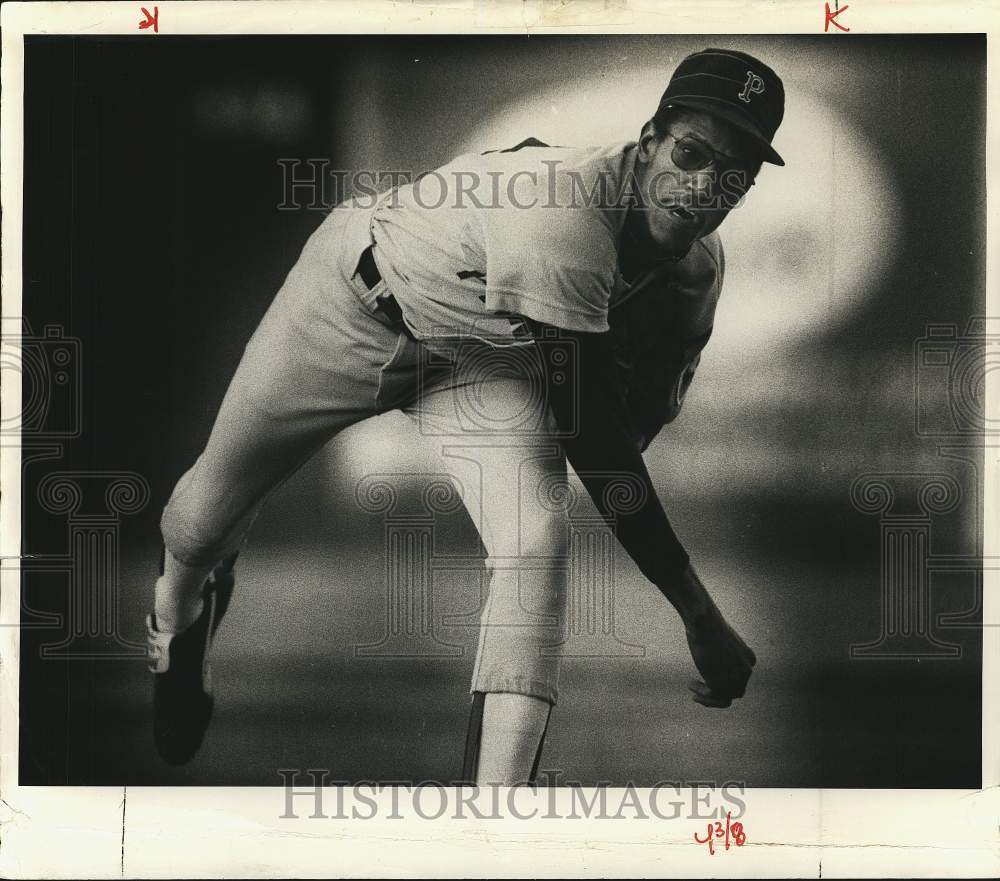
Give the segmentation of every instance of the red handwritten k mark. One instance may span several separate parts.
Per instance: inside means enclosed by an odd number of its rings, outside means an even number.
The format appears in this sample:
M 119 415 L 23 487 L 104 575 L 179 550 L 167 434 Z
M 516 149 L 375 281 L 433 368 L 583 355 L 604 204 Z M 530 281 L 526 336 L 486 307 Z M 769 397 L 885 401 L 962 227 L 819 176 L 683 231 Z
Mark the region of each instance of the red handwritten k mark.
M 145 15 L 145 20 L 140 22 L 137 27 L 140 29 L 146 29 L 152 26 L 154 33 L 158 33 L 158 7 L 154 5 L 152 16 L 146 8 L 141 7 L 141 12 Z
M 837 16 L 841 13 L 850 8 L 846 5 L 831 12 L 828 2 L 825 2 L 825 17 L 824 32 L 828 32 L 830 23 L 842 31 L 849 32 L 850 28 L 840 25 L 836 20 Z

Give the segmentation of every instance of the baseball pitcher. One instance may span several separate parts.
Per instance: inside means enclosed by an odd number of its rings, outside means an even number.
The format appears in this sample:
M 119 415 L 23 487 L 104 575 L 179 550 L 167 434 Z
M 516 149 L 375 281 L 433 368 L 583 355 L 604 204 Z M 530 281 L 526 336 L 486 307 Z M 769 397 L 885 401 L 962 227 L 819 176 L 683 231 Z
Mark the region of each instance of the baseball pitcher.
M 508 784 L 533 779 L 558 687 L 559 659 L 543 621 L 558 619 L 566 604 L 565 566 L 531 564 L 567 557 L 566 515 L 539 500 L 572 467 L 627 553 L 680 614 L 699 679 L 690 684 L 695 702 L 722 708 L 743 695 L 757 658 L 724 618 L 701 583 L 652 486 L 641 453 L 664 425 L 676 417 L 712 328 L 725 268 L 718 227 L 749 191 L 763 162 L 784 165 L 771 143 L 784 114 L 781 79 L 760 60 L 730 49 L 707 49 L 684 58 L 635 142 L 586 149 L 550 147 L 532 138 L 510 149 L 461 156 L 430 174 L 367 200 L 357 196 L 334 209 L 310 239 L 248 344 L 219 411 L 204 451 L 177 484 L 161 517 L 164 552 L 147 631 L 154 685 L 154 732 L 157 749 L 169 763 L 187 762 L 203 740 L 214 706 L 208 666 L 211 643 L 233 594 L 235 558 L 264 499 L 339 431 L 370 416 L 398 408 L 420 426 L 413 442 L 430 443 L 461 490 L 486 551 L 489 583 L 475 664 L 463 780 Z M 455 452 L 485 434 L 490 455 L 476 462 Z M 623 478 L 630 489 L 629 505 L 619 499 Z

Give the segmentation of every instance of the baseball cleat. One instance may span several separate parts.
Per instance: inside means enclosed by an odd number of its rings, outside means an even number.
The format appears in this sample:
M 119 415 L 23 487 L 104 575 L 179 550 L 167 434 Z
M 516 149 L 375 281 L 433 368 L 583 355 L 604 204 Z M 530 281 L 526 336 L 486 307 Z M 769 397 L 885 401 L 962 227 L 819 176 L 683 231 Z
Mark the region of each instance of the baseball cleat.
M 209 577 L 202 592 L 204 607 L 197 621 L 178 634 L 160 632 L 156 626 L 155 612 L 146 617 L 149 670 L 154 674 L 154 741 L 159 755 L 169 764 L 180 765 L 189 761 L 199 749 L 211 718 L 214 705 L 209 658 L 213 639 L 230 602 L 235 582 L 233 568 L 236 558 L 235 554 L 218 566 Z

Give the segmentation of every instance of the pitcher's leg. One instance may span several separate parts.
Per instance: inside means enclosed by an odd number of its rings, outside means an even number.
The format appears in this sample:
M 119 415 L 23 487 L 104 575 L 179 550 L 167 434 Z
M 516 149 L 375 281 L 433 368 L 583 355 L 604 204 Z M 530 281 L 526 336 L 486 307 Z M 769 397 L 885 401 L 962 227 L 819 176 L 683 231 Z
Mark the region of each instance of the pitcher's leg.
M 160 519 L 165 546 L 164 570 L 157 584 L 155 613 L 147 618 L 147 638 L 154 681 L 154 739 L 163 759 L 176 764 L 188 761 L 199 748 L 214 710 L 209 660 L 213 638 L 234 590 L 233 556 L 263 500 L 336 432 L 378 411 L 390 375 L 406 380 L 406 371 L 395 369 L 404 358 L 407 338 L 376 317 L 352 286 L 349 254 L 342 262 L 331 258 L 330 228 L 346 215 L 335 211 L 311 238 L 245 350 L 224 399 L 204 451 L 178 483 Z
M 550 711 L 558 696 L 559 657 L 556 651 L 565 602 L 567 526 L 564 513 L 550 501 L 553 485 L 565 480 L 566 466 L 547 414 L 530 382 L 517 379 L 474 381 L 459 367 L 456 373 L 428 389 L 408 412 L 463 491 L 463 499 L 488 552 L 489 588 L 481 625 L 472 689 L 475 696 L 467 755 L 473 757 L 463 776 L 483 782 L 510 783 L 528 779 L 534 769 Z M 477 424 L 474 411 L 486 417 Z
M 400 351 L 400 333 L 375 317 L 362 303 L 338 262 L 329 258 L 329 227 L 341 219 L 336 210 L 307 244 L 247 346 L 222 403 L 204 451 L 177 484 L 161 517 L 161 528 L 167 551 L 167 564 L 158 588 L 158 608 L 176 602 L 178 616 L 190 618 L 190 597 L 199 595 L 206 572 L 238 549 L 263 500 L 338 431 L 376 412 L 383 373 Z
M 534 778 L 552 706 L 557 701 L 560 660 L 557 648 L 566 605 L 567 527 L 563 513 L 545 506 L 541 500 L 554 481 L 565 480 L 565 461 L 560 452 L 552 455 L 548 435 L 541 433 L 536 450 L 511 448 L 506 465 L 500 461 L 483 471 L 483 535 L 489 557 L 490 576 L 489 593 L 481 624 L 471 691 L 485 694 L 478 760 L 474 771 L 476 783 L 511 785 Z M 516 508 L 512 508 L 499 490 L 500 481 L 509 481 L 516 475 Z
M 267 496 L 285 481 L 335 433 L 366 415 L 353 410 L 281 420 L 256 410 L 238 385 L 233 385 L 224 402 L 205 450 L 176 486 L 162 515 L 161 528 L 166 549 L 164 570 L 157 584 L 156 611 L 166 629 L 180 630 L 200 612 L 198 597 L 207 575 L 218 562 L 235 554 Z

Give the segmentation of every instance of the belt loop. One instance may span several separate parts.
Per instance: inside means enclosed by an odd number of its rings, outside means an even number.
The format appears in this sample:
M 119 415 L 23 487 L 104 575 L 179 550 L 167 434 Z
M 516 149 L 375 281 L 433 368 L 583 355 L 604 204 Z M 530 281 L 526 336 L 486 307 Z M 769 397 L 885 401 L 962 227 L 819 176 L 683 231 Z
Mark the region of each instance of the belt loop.
M 375 245 L 369 245 L 362 253 L 358 261 L 357 272 L 368 289 L 374 296 L 374 307 L 377 311 L 381 311 L 396 327 L 412 340 L 416 340 L 404 319 L 400 306 L 393 295 L 386 287 L 383 279 L 375 261 L 373 251 Z

